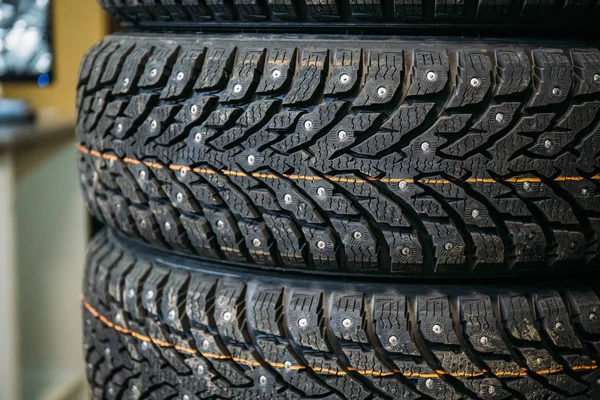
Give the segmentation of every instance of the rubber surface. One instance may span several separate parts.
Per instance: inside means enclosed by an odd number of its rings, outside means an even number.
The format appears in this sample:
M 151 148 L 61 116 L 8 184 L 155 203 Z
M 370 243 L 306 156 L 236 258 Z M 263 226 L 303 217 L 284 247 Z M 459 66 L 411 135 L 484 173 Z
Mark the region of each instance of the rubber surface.
M 562 281 L 549 285 L 531 283 L 520 285 L 433 285 L 385 283 L 319 278 L 308 279 L 291 274 L 252 273 L 192 261 L 115 240 L 114 236 L 103 232 L 91 242 L 85 273 L 84 292 L 85 347 L 88 379 L 95 399 L 300 399 L 307 398 L 330 399 L 596 399 L 600 398 L 600 372 L 597 367 L 600 356 L 600 303 L 596 288 Z
M 297 30 L 304 32 L 317 32 L 326 29 L 337 29 L 339 34 L 344 30 L 361 30 L 365 32 L 393 31 L 397 34 L 403 29 L 410 34 L 419 29 L 446 34 L 452 29 L 494 30 L 499 33 L 512 34 L 519 32 L 534 31 L 538 34 L 545 32 L 564 34 L 568 31 L 591 34 L 597 33 L 597 25 L 600 20 L 600 4 L 595 0 L 542 0 L 322 0 L 185 0 L 181 1 L 165 0 L 100 0 L 101 5 L 113 16 L 126 24 L 144 28 L 219 29 L 269 29 L 285 33 Z
M 125 36 L 112 36 L 92 49 L 83 60 L 78 91 L 78 157 L 84 196 L 93 215 L 123 232 L 159 246 L 207 258 L 258 266 L 347 274 L 457 277 L 539 275 L 597 267 L 600 225 L 599 168 L 600 51 L 593 47 L 544 47 L 537 43 L 512 46 L 505 43 L 412 41 L 384 38 L 374 41 L 359 37 L 339 38 L 240 36 Z

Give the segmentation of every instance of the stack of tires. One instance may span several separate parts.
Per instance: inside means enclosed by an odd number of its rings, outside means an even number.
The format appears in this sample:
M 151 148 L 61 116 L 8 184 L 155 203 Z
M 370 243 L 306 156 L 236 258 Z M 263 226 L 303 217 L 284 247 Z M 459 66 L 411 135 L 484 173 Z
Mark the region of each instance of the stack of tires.
M 91 48 L 82 61 L 78 90 L 77 156 L 83 195 L 92 214 L 107 226 L 91 241 L 85 272 L 83 298 L 87 377 L 95 399 L 521 399 L 600 399 L 600 284 L 595 274 L 600 265 L 600 52 L 593 36 L 600 21 L 600 3 L 590 1 L 472 0 L 101 0 L 102 5 L 127 28 Z M 462 36 L 439 36 L 457 30 Z M 496 37 L 481 38 L 490 29 Z M 573 31 L 567 41 L 558 36 Z

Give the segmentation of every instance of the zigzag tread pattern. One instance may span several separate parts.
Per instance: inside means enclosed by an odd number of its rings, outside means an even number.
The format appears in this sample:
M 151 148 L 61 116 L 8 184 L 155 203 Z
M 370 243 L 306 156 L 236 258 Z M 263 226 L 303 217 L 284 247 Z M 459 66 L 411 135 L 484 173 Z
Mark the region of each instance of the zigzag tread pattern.
M 91 213 L 109 225 L 152 244 L 195 256 L 248 265 L 343 274 L 459 277 L 546 274 L 597 268 L 599 264 L 600 207 L 598 154 L 600 150 L 600 52 L 597 48 L 512 47 L 474 42 L 442 42 L 424 47 L 412 41 L 388 40 L 385 45 L 363 38 L 306 43 L 284 36 L 275 44 L 251 37 L 117 35 L 110 37 L 87 52 L 81 67 L 78 94 L 78 159 L 83 193 Z
M 85 271 L 83 302 L 87 376 L 94 398 L 277 399 L 556 399 L 597 399 L 600 394 L 599 348 L 600 338 L 600 302 L 596 290 L 584 284 L 560 282 L 560 291 L 547 289 L 548 285 L 472 285 L 468 286 L 346 282 L 343 288 L 334 280 L 289 278 L 289 274 L 240 273 L 210 264 L 187 260 L 146 248 L 104 230 L 92 242 Z

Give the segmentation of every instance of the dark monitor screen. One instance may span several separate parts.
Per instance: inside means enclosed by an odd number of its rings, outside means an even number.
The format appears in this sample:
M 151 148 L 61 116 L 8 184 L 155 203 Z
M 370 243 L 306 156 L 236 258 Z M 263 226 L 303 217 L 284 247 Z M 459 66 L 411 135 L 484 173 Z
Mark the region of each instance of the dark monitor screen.
M 50 82 L 53 62 L 50 28 L 50 0 L 0 0 L 0 81 L 11 80 L 35 80 L 43 87 Z

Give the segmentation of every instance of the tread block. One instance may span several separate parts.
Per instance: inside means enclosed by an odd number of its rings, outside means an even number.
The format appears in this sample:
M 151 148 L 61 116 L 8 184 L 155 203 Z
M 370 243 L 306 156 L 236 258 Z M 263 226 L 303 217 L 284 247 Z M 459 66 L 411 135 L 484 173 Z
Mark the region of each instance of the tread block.
M 571 61 L 562 51 L 558 50 L 554 51 L 550 50 L 535 50 L 532 52 L 535 65 L 534 72 L 534 92 L 528 104 L 528 107 L 540 107 L 564 102 L 566 100 L 572 85 Z
M 227 79 L 227 75 L 231 70 L 236 54 L 237 48 L 213 48 L 209 49 L 204 59 L 204 64 L 200 74 L 194 86 L 194 89 L 207 91 L 210 90 L 221 89 L 225 84 Z
M 329 50 L 304 50 L 300 51 L 299 64 L 297 77 L 294 81 L 292 88 L 284 99 L 283 104 L 289 106 L 301 106 L 313 102 L 316 97 L 322 92 L 326 75 L 328 73 L 329 61 Z
M 205 52 L 205 48 L 200 50 L 186 50 L 181 52 L 173 68 L 168 82 L 165 86 L 161 93 L 161 98 L 166 99 L 176 98 L 188 93 L 196 79 L 202 65 Z
M 330 75 L 325 86 L 324 96 L 341 97 L 352 94 L 359 83 L 361 78 L 363 59 L 363 54 L 362 50 L 354 50 L 336 49 L 333 54 L 330 70 Z
M 499 302 L 506 333 L 511 337 L 520 340 L 535 342 L 541 341 L 540 335 L 534 324 L 532 312 L 527 300 L 524 296 L 516 295 L 504 295 L 499 297 Z
M 412 55 L 412 77 L 409 89 L 406 95 L 413 96 L 419 96 L 441 92 L 447 85 L 449 77 L 449 61 L 447 51 L 435 51 L 415 50 Z
M 411 339 L 409 327 L 408 310 L 407 297 L 394 293 L 383 293 L 381 294 L 376 294 L 373 300 L 373 322 L 375 326 L 375 332 L 381 344 L 387 351 L 396 352 L 408 355 L 419 355 L 419 351 L 415 346 Z
M 368 51 L 368 63 L 366 69 L 365 82 L 354 102 L 354 107 L 382 106 L 390 103 L 397 95 L 401 87 L 403 79 L 404 57 L 402 52 L 390 52 Z
M 237 62 L 232 71 L 225 93 L 221 98 L 220 102 L 234 102 L 241 101 L 252 93 L 255 86 L 258 82 L 262 73 L 265 53 L 264 49 L 251 50 L 243 49 L 239 49 L 237 56 Z
M 473 295 L 469 296 L 461 296 L 459 300 L 461 318 L 465 335 L 466 335 L 474 349 L 482 353 L 509 354 L 509 350 L 506 345 L 497 326 L 490 297 L 485 295 Z
M 256 90 L 256 94 L 276 94 L 280 93 L 288 88 L 295 74 L 297 54 L 297 49 L 293 48 L 276 48 L 267 50 L 267 55 L 263 74 Z
M 321 309 L 323 300 L 319 292 L 312 293 L 305 291 L 298 292 L 294 291 L 289 296 L 285 315 L 287 328 L 294 341 L 300 345 L 314 350 L 327 351 L 328 348 L 321 333 L 322 319 Z
M 431 343 L 452 344 L 459 344 L 458 339 L 453 329 L 453 325 L 449 300 L 447 296 L 437 295 L 432 294 L 425 296 L 417 296 L 416 300 L 417 320 L 419 330 L 425 339 Z
M 457 84 L 453 95 L 447 103 L 447 108 L 458 107 L 481 103 L 493 84 L 492 66 L 491 60 L 485 51 L 458 51 L 458 63 Z

